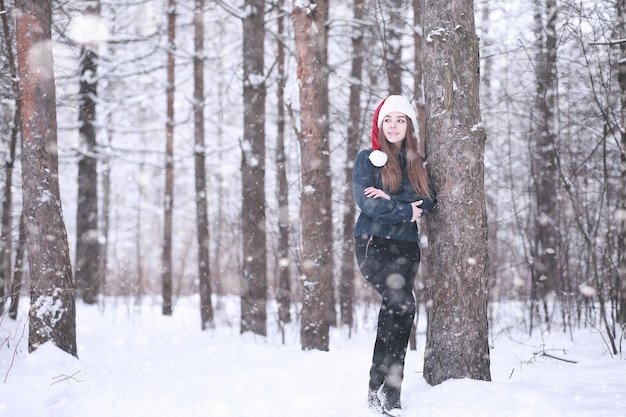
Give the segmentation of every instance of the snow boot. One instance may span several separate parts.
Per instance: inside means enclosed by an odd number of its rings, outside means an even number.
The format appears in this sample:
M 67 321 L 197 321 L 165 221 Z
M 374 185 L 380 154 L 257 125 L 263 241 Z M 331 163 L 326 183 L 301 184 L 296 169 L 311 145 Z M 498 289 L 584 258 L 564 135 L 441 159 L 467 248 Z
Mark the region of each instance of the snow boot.
M 383 414 L 394 417 L 400 417 L 404 415 L 401 407 L 401 403 L 400 399 L 401 395 L 400 389 L 395 388 L 391 388 L 385 385 L 383 385 L 380 391 L 380 402 L 381 400 Z
M 368 392 L 367 402 L 368 404 L 368 408 L 374 413 L 379 414 L 383 414 L 383 408 L 379 394 L 382 388 L 377 390 L 373 390 L 370 388 Z

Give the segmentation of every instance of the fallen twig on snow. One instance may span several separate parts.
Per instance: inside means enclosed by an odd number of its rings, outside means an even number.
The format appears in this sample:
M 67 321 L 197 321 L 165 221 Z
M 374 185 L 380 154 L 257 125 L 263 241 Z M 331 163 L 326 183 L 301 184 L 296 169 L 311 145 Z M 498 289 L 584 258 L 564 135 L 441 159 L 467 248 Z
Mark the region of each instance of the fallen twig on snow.
M 578 363 L 577 361 L 560 357 L 556 356 L 546 352 L 547 351 L 543 351 L 539 352 L 535 352 L 534 355 L 537 355 L 542 356 L 569 363 L 573 363 L 574 364 Z
M 52 378 L 57 380 L 53 382 L 49 385 L 53 385 L 60 382 L 68 380 L 72 380 L 79 383 L 84 381 L 82 381 L 78 380 L 74 377 L 82 371 L 77 371 L 73 374 L 69 376 L 63 374 Z

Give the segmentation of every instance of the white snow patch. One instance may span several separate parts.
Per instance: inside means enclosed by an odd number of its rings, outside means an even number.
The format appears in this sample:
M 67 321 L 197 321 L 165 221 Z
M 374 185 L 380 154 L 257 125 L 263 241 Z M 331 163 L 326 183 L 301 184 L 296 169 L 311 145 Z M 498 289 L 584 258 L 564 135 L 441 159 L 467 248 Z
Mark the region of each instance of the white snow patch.
M 0 416 L 133 417 L 175 416 L 180 417 L 264 417 L 287 416 L 310 417 L 360 417 L 370 415 L 366 405 L 368 375 L 376 329 L 378 304 L 362 305 L 355 314 L 356 325 L 351 334 L 344 328 L 331 329 L 329 352 L 301 351 L 298 320 L 280 329 L 277 324 L 275 303 L 268 304 L 268 337 L 239 333 L 239 299 L 234 297 L 221 298 L 214 329 L 200 331 L 199 296 L 177 298 L 172 316 L 162 316 L 159 298 L 145 297 L 142 305 L 135 307 L 131 298 L 107 298 L 105 308 L 77 303 L 77 336 L 79 360 L 47 343 L 29 355 L 27 344 L 28 299 L 23 297 L 17 322 L 2 316 L 0 355 L 0 376 L 4 382 L 0 390 Z M 436 386 L 427 385 L 422 374 L 427 319 L 423 310 L 418 321 L 417 351 L 408 351 L 402 393 L 405 415 L 415 417 L 497 416 L 502 417 L 533 416 L 562 417 L 617 417 L 626 415 L 626 360 L 610 357 L 598 329 L 574 329 L 572 334 L 556 330 L 551 333 L 535 331 L 532 337 L 517 327 L 521 308 L 512 309 L 510 304 L 491 305 L 494 318 L 490 335 L 491 383 L 467 379 L 449 380 Z M 544 352 L 576 363 L 545 356 Z

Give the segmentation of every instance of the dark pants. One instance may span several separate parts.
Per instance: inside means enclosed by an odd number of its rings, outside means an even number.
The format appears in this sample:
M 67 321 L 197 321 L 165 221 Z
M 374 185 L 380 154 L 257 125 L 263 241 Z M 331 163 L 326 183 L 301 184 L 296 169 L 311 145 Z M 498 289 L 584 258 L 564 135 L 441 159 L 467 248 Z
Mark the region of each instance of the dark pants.
M 413 295 L 413 288 L 420 260 L 419 243 L 369 236 L 355 238 L 355 254 L 361 272 L 365 278 L 382 297 L 382 304 L 379 312 L 377 332 L 370 372 L 369 390 L 376 391 L 384 384 L 386 390 L 396 391 L 395 396 L 399 397 L 400 388 L 403 377 L 404 364 L 408 342 L 416 311 L 415 299 Z

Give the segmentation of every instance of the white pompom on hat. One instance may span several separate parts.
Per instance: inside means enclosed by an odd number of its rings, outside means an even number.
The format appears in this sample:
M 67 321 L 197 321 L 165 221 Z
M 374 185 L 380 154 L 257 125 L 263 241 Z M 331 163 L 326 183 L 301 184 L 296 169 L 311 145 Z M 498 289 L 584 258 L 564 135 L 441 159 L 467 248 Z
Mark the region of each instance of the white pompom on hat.
M 372 146 L 374 150 L 380 149 L 380 145 L 378 142 L 378 133 L 384 119 L 387 115 L 393 112 L 399 112 L 405 114 L 412 122 L 414 131 L 417 135 L 418 124 L 417 123 L 417 115 L 415 109 L 408 99 L 403 96 L 397 95 L 390 95 L 379 104 L 374 114 L 372 134 Z

